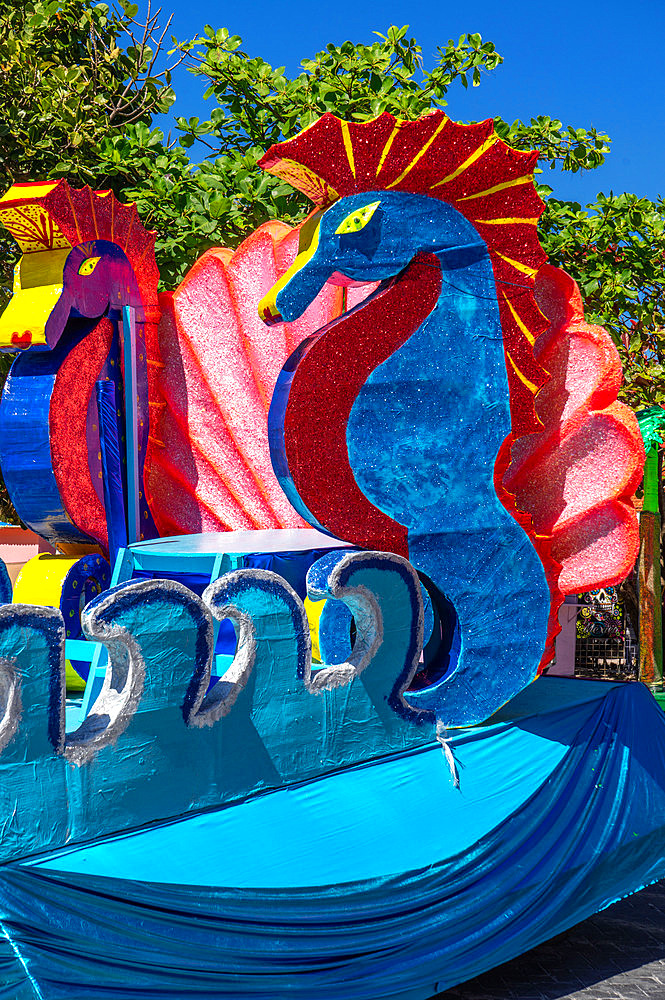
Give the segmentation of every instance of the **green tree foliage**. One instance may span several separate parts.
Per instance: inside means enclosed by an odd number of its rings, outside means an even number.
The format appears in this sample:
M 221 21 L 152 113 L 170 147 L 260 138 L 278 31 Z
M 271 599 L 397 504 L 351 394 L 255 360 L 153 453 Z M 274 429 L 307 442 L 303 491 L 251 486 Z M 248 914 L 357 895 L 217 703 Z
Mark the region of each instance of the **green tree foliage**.
M 154 67 L 155 53 L 148 43 L 148 34 L 124 48 L 119 47 L 119 34 L 131 26 L 136 8 L 124 3 L 119 14 L 102 4 L 95 6 L 75 0 L 31 0 L 24 4 L 0 0 L 0 48 L 3 58 L 0 68 L 1 129 L 0 168 L 7 178 L 18 181 L 46 175 L 66 176 L 76 183 L 96 181 L 99 174 L 97 162 L 109 129 L 122 133 L 140 122 L 149 122 L 152 114 L 167 111 L 175 98 L 168 84 L 169 71 L 158 74 Z
M 665 402 L 665 204 L 661 197 L 656 203 L 632 194 L 608 195 L 599 194 L 596 204 L 585 206 L 548 197 L 540 228 L 541 240 L 552 262 L 568 271 L 579 283 L 585 303 L 587 317 L 606 328 L 611 334 L 621 356 L 625 381 L 621 397 L 635 409 Z
M 155 184 L 169 171 L 187 183 L 191 173 L 189 158 L 182 146 L 165 142 L 162 131 L 152 125 L 154 115 L 167 112 L 176 97 L 170 85 L 172 68 L 184 57 L 179 54 L 169 65 L 161 66 L 164 29 L 160 32 L 149 4 L 144 22 L 137 20 L 138 7 L 127 0 L 118 0 L 115 9 L 85 0 L 0 0 L 0 187 L 3 193 L 14 182 L 65 177 L 72 185 L 114 190 L 117 195 L 144 187 L 153 193 Z M 11 284 L 11 271 L 17 256 L 13 242 L 0 229 L 0 281 L 5 297 Z M 161 262 L 168 278 L 171 274 L 173 255 L 166 252 Z M 196 257 L 196 237 L 192 237 L 191 260 Z
M 256 163 L 269 145 L 294 135 L 328 110 L 349 121 L 364 121 L 386 111 L 411 120 L 433 108 L 445 107 L 448 90 L 455 84 L 479 86 L 483 74 L 495 70 L 503 61 L 492 42 L 484 42 L 479 34 L 467 34 L 438 48 L 433 69 L 425 69 L 421 49 L 415 38 L 407 38 L 408 26 L 390 28 L 369 46 L 348 41 L 339 46 L 330 44 L 313 58 L 302 60 L 302 71 L 290 80 L 283 67 L 276 69 L 259 57 L 251 57 L 241 49 L 242 39 L 206 25 L 204 36 L 182 45 L 194 63 L 192 70 L 207 82 L 205 96 L 216 104 L 208 121 L 176 119 L 186 144 L 204 143 L 207 150 L 207 182 L 211 184 L 215 171 L 217 190 L 225 196 L 224 211 L 236 237 L 244 235 L 269 216 L 298 222 L 309 209 L 307 199 L 279 180 L 256 170 Z M 563 128 L 562 124 L 544 117 L 510 125 L 497 118 L 498 133 L 517 148 L 540 148 L 546 161 L 569 170 L 591 169 L 603 162 L 610 140 L 592 129 Z

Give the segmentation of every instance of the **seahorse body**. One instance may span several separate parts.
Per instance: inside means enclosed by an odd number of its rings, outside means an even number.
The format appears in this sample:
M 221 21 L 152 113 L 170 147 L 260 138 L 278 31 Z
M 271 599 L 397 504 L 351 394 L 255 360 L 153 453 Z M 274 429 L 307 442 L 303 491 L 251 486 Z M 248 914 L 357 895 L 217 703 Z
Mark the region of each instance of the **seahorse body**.
M 412 704 L 435 711 L 447 726 L 480 722 L 534 677 L 545 643 L 550 594 L 542 564 L 526 533 L 498 500 L 493 482 L 495 458 L 511 427 L 503 341 L 493 272 L 487 249 L 474 227 L 449 205 L 418 195 L 373 190 L 339 200 L 321 216 L 315 249 L 289 272 L 271 302 L 264 300 L 264 314 L 291 319 L 335 270 L 355 281 L 393 281 L 356 309 L 314 336 L 286 366 L 271 409 L 271 438 L 279 475 L 304 516 L 311 518 L 335 534 L 345 501 L 338 488 L 335 467 L 303 465 L 298 456 L 327 451 L 325 417 L 340 437 L 333 406 L 327 408 L 329 388 L 335 400 L 336 375 L 331 373 L 328 384 L 311 384 L 317 354 L 337 358 L 343 373 L 371 367 L 350 408 L 343 442 L 336 441 L 336 451 L 345 450 L 355 483 L 366 500 L 364 515 L 357 503 L 343 538 L 368 546 L 366 528 L 375 509 L 391 520 L 399 539 L 399 525 L 405 527 L 408 558 L 432 583 L 441 605 L 445 596 L 455 606 L 460 643 L 450 636 L 450 666 L 439 682 L 407 695 Z M 371 229 L 343 232 L 345 225 L 375 203 Z M 371 313 L 363 343 L 349 336 Z M 393 349 L 386 358 L 383 326 L 388 326 Z M 412 316 L 422 312 L 426 302 L 427 314 L 414 325 Z M 312 445 L 312 412 L 318 437 Z
M 66 181 L 14 185 L 0 200 L 0 223 L 14 235 L 23 253 L 17 269 L 13 296 L 0 319 L 0 350 L 20 350 L 6 382 L 0 406 L 0 459 L 7 488 L 20 516 L 52 544 L 69 551 L 83 551 L 98 543 L 105 552 L 109 546 L 103 483 L 101 434 L 97 394 L 98 383 L 115 385 L 108 395 L 112 422 L 122 418 L 123 390 L 122 312 L 125 305 L 133 309 L 135 334 L 136 408 L 136 433 L 139 473 L 141 477 L 148 443 L 148 360 L 154 349 L 158 276 L 154 255 L 154 237 L 141 226 L 134 206 L 121 205 L 111 193 L 71 189 Z M 140 532 L 148 538 L 156 531 L 142 489 L 139 496 Z

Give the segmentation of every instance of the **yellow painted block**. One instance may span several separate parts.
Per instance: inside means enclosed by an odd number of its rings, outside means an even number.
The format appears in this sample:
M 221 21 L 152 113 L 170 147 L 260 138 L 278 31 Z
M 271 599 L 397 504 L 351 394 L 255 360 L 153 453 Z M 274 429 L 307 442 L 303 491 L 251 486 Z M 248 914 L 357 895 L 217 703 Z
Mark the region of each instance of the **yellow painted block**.
M 12 185 L 6 193 L 0 199 L 0 207 L 4 204 L 19 201 L 26 199 L 40 199 L 49 193 L 56 187 L 59 182 L 57 180 L 43 183 L 20 183 Z
M 60 249 L 33 253 L 23 255 L 15 272 L 13 296 L 0 319 L 0 348 L 17 350 L 46 343 L 45 326 L 63 290 L 63 270 L 69 251 Z
M 71 567 L 78 561 L 77 559 L 48 553 L 40 553 L 25 564 L 17 578 L 14 590 L 13 603 L 31 604 L 59 608 L 64 580 Z
M 312 661 L 315 663 L 321 663 L 321 656 L 319 642 L 319 626 L 321 614 L 326 603 L 325 599 L 314 601 L 307 597 L 305 597 L 304 606 L 307 616 L 310 633 L 312 649 Z
M 78 557 L 74 558 L 46 553 L 41 553 L 28 561 L 22 569 L 14 585 L 13 598 L 14 603 L 60 608 L 63 585 L 66 577 L 70 570 L 78 561 Z M 76 673 L 69 661 L 66 661 L 66 685 L 68 691 L 84 691 L 86 682 Z

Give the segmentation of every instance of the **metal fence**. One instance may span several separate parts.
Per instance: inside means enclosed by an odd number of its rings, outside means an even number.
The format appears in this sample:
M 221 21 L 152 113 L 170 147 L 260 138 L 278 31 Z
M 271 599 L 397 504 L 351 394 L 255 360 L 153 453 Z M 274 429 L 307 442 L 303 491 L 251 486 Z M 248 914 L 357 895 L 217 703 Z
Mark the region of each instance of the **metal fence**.
M 615 587 L 608 587 L 567 598 L 561 615 L 562 633 L 557 639 L 555 662 L 549 673 L 594 679 L 629 681 L 638 679 L 638 640 Z

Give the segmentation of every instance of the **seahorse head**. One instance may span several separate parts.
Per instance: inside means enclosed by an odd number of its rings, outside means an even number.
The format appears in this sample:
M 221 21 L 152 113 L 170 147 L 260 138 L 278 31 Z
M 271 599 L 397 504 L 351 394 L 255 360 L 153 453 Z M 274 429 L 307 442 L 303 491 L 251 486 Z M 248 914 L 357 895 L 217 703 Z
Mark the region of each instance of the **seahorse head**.
M 534 341 L 548 324 L 536 304 L 533 292 L 535 275 L 546 259 L 538 240 L 537 223 L 544 208 L 532 181 L 538 154 L 513 150 L 497 136 L 492 120 L 470 125 L 456 124 L 439 110 L 412 121 L 403 121 L 386 112 L 368 123 L 345 123 L 329 112 L 294 138 L 270 147 L 259 165 L 309 196 L 317 209 L 302 227 L 301 248 L 296 263 L 261 302 L 260 313 L 270 323 L 300 312 L 316 294 L 325 276 L 344 284 L 382 280 L 402 271 L 418 252 L 452 251 L 461 246 L 465 254 L 487 252 L 491 261 L 505 347 L 513 432 L 520 435 L 540 429 L 533 400 L 548 376 L 534 357 Z M 417 215 L 405 225 L 405 205 Z M 448 255 L 444 267 L 455 266 L 454 258 Z
M 487 253 L 486 246 L 470 223 L 452 206 L 422 194 L 376 190 L 355 194 L 342 198 L 324 211 L 316 211 L 301 228 L 300 247 L 296 260 L 260 303 L 259 313 L 268 324 L 296 319 L 301 314 L 328 281 L 346 286 L 384 281 L 401 273 L 419 252 L 436 253 L 447 267 L 454 268 Z
M 157 273 L 152 250 L 154 239 L 138 222 L 135 207 L 121 206 L 110 192 L 93 193 L 89 188 L 74 190 L 64 181 L 16 184 L 0 199 L 0 222 L 18 242 L 22 255 L 16 267 L 12 298 L 0 319 L 0 350 L 55 349 L 70 317 L 97 318 L 110 309 L 131 305 L 139 312 L 156 308 Z

